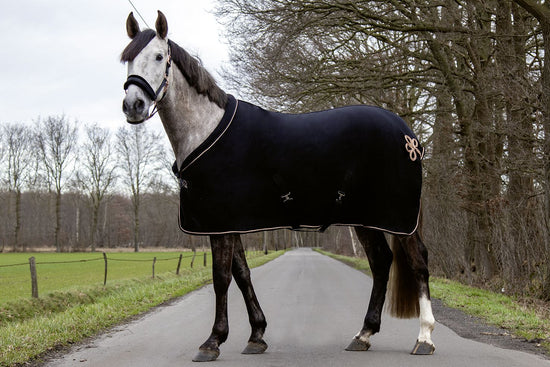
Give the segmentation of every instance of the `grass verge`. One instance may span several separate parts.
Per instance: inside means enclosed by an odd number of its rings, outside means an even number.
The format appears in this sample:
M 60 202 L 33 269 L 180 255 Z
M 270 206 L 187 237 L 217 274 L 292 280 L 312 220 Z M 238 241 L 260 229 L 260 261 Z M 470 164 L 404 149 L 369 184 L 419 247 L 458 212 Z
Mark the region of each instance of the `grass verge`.
M 155 279 L 144 278 L 114 282 L 106 287 L 100 286 L 90 287 L 80 290 L 71 290 L 63 292 L 55 292 L 35 301 L 29 301 L 25 307 L 17 305 L 23 300 L 2 305 L 0 327 L 0 366 L 15 366 L 37 358 L 44 353 L 76 342 L 93 335 L 130 317 L 146 311 L 155 306 L 196 289 L 211 281 L 211 270 L 206 267 L 199 270 L 186 270 L 179 276 L 168 273 L 159 274 Z M 249 267 L 259 266 L 281 255 L 285 251 L 278 251 L 265 256 L 259 256 L 248 259 Z
M 489 324 L 509 330 L 511 335 L 541 344 L 549 354 L 550 352 L 550 316 L 548 312 L 548 305 L 543 306 L 533 300 L 519 299 L 515 297 L 465 285 L 455 281 L 436 277 L 430 277 L 430 286 L 431 296 L 441 300 L 445 306 L 458 309 L 467 314 L 478 317 Z M 367 259 L 357 258 L 337 255 L 321 250 L 316 251 L 341 261 L 359 270 L 371 275 Z

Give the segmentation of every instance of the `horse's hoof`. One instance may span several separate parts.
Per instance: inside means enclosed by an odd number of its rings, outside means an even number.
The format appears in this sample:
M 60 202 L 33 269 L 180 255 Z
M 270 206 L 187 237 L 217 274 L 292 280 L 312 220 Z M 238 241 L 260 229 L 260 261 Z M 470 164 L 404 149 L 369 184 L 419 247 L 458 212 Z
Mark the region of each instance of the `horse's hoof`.
M 367 351 L 370 347 L 371 346 L 369 342 L 366 342 L 359 339 L 358 338 L 354 338 L 350 344 L 344 349 L 347 351 Z
M 263 340 L 258 341 L 260 342 L 249 342 L 248 344 L 242 352 L 242 354 L 261 354 L 265 352 L 268 346 Z
M 213 361 L 217 359 L 220 353 L 219 349 L 199 349 L 199 351 L 197 355 L 193 358 L 193 362 L 206 362 Z
M 435 350 L 435 346 L 426 342 L 421 342 L 417 341 L 415 346 L 411 352 L 412 355 L 433 355 L 433 354 Z

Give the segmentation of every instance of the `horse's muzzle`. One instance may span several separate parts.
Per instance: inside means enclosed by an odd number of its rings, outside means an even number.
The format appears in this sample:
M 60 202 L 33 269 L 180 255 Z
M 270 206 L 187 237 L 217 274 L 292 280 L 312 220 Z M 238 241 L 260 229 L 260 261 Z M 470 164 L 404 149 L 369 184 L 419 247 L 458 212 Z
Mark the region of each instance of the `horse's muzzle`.
M 150 100 L 139 86 L 130 86 L 126 91 L 126 95 L 123 101 L 122 106 L 123 113 L 125 114 L 128 123 L 133 124 L 138 124 L 143 122 L 148 119 L 149 113 L 149 109 L 151 105 L 151 101 Z
M 146 105 L 144 100 L 140 98 L 137 98 L 130 100 L 126 97 L 123 101 L 123 105 L 122 107 L 123 111 L 126 116 L 128 122 L 132 124 L 137 124 L 143 122 L 147 116 L 148 111 L 145 106 Z

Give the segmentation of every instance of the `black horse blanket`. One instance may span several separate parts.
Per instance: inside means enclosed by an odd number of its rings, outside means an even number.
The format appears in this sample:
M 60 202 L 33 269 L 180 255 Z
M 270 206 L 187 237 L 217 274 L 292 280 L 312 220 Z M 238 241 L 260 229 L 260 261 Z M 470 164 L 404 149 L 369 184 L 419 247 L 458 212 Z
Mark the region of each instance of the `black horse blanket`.
M 332 224 L 370 227 L 398 234 L 411 234 L 416 230 L 418 223 L 422 177 L 421 162 L 423 151 L 413 133 L 402 119 L 387 110 L 370 106 L 353 106 L 305 114 L 286 114 L 271 112 L 229 96 L 224 117 L 213 133 L 174 170 L 180 181 L 180 227 L 186 233 L 203 234 L 242 233 L 283 228 L 323 230 Z

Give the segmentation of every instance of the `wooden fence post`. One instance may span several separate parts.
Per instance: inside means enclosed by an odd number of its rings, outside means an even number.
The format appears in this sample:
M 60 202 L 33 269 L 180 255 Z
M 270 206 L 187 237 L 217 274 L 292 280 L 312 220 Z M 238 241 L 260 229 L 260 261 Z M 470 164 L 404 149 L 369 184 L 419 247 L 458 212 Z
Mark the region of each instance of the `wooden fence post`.
M 193 268 L 194 263 L 196 255 L 196 250 L 194 247 L 193 251 L 193 255 L 190 265 L 191 268 Z
M 29 258 L 30 269 L 31 275 L 32 293 L 32 297 L 34 298 L 38 298 L 37 274 L 36 269 L 36 265 L 35 258 L 34 256 Z
M 180 275 L 179 274 L 182 258 L 183 254 L 182 256 L 181 252 L 180 254 L 177 267 L 176 274 L 176 275 Z
M 157 259 L 155 256 L 153 260 L 152 271 L 152 277 L 154 280 L 155 276 L 155 264 Z
M 203 255 L 203 266 L 206 267 L 207 265 L 207 259 L 206 250 Z
M 104 264 L 104 286 L 106 285 L 107 279 L 107 274 L 108 268 L 107 257 L 105 252 L 103 252 Z

